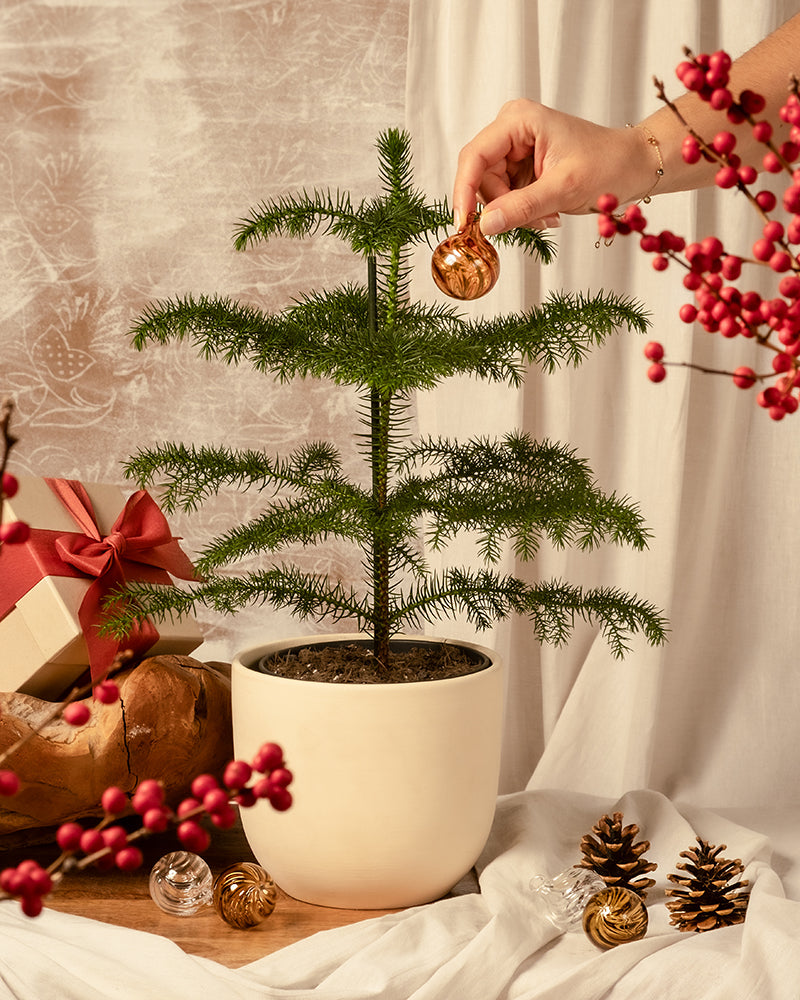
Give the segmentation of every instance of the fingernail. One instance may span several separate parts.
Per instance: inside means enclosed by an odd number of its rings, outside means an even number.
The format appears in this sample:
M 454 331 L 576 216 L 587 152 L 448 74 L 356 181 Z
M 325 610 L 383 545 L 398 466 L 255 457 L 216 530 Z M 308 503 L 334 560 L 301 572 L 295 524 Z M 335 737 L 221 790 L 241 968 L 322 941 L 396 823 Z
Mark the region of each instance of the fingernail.
M 483 234 L 487 236 L 496 235 L 507 230 L 505 217 L 502 211 L 497 208 L 481 215 L 480 220 L 480 227 Z
M 454 209 L 453 224 L 455 229 L 458 230 L 462 229 L 466 223 L 466 213 L 461 209 Z

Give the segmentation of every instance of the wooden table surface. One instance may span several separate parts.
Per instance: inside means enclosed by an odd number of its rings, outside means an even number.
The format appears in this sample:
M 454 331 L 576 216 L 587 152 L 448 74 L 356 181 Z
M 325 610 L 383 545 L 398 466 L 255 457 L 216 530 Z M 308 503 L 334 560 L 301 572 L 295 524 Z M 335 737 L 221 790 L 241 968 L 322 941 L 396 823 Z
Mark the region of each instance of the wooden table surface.
M 142 868 L 134 873 L 122 873 L 116 870 L 101 872 L 91 868 L 67 874 L 46 901 L 46 905 L 53 909 L 168 937 L 188 953 L 212 959 L 228 967 L 237 968 L 320 931 L 345 925 L 392 911 L 341 910 L 302 903 L 279 891 L 274 913 L 260 924 L 245 930 L 234 929 L 224 922 L 210 905 L 189 918 L 166 915 L 150 898 L 148 886 L 149 872 L 154 862 L 163 855 L 181 848 L 173 833 L 168 832 L 138 841 L 146 859 Z M 232 863 L 255 860 L 238 822 L 230 831 L 214 831 L 211 847 L 204 855 L 214 876 Z M 30 856 L 46 867 L 59 853 L 53 843 L 20 850 L 0 852 L 0 868 L 11 865 Z

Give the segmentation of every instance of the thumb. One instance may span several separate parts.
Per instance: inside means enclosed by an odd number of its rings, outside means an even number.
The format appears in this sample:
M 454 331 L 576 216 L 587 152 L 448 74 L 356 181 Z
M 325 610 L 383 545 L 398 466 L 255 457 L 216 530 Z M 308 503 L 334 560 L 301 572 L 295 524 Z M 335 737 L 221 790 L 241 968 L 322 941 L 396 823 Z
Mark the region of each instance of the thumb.
M 481 230 L 486 236 L 495 235 L 518 227 L 535 228 L 554 227 L 560 225 L 559 211 L 564 210 L 564 193 L 555 176 L 548 174 L 522 188 L 508 192 L 489 203 L 485 206 L 480 218 Z

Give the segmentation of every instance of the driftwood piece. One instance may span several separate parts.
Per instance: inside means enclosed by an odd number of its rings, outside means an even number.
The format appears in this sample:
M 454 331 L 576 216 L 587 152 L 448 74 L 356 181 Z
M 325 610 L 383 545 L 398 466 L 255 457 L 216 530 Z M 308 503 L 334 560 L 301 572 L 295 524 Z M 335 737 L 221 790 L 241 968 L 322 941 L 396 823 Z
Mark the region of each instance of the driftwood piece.
M 12 755 L 4 766 L 15 770 L 20 780 L 20 792 L 11 798 L 0 798 L 0 846 L 9 847 L 29 838 L 20 834 L 74 819 L 102 815 L 100 800 L 103 791 L 112 784 L 131 794 L 143 778 L 161 779 L 171 804 L 187 795 L 192 778 L 202 772 L 219 773 L 232 754 L 232 742 L 229 676 L 222 670 L 185 656 L 163 655 L 151 657 L 120 673 L 115 679 L 120 689 L 121 701 L 108 706 L 86 699 L 92 715 L 87 725 L 76 728 L 57 718 Z M 23 693 L 0 693 L 0 752 L 37 727 L 53 705 Z

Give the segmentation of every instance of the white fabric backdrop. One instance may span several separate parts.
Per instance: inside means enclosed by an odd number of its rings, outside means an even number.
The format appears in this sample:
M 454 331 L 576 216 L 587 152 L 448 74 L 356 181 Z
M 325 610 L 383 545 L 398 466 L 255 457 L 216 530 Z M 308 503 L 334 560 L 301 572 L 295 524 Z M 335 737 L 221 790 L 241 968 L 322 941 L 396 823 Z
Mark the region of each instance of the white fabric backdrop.
M 432 400 L 420 400 L 421 430 L 474 433 L 477 414 L 485 433 L 520 424 L 536 436 L 568 440 L 590 463 L 604 486 L 637 499 L 655 538 L 646 554 L 607 549 L 591 556 L 545 553 L 536 566 L 540 576 L 623 586 L 662 606 L 671 620 L 671 642 L 657 651 L 638 642 L 625 662 L 615 662 L 600 638 L 583 629 L 567 649 L 537 649 L 528 639 L 525 622 L 500 627 L 489 641 L 507 656 L 511 672 L 503 788 L 550 787 L 617 796 L 631 787 L 647 787 L 706 805 L 767 803 L 783 796 L 798 802 L 800 680 L 795 655 L 799 634 L 791 554 L 800 537 L 795 510 L 800 478 L 800 428 L 796 417 L 775 425 L 755 404 L 754 395 L 736 390 L 729 381 L 674 369 L 658 387 L 645 379 L 644 340 L 628 333 L 594 354 L 579 370 L 546 377 L 533 373 L 524 391 L 478 387 L 478 406 L 462 384 L 450 384 Z M 587 0 L 411 0 L 406 119 L 415 144 L 418 180 L 427 191 L 451 191 L 457 152 L 512 97 L 525 96 L 613 127 L 637 121 L 659 107 L 651 81 L 657 74 L 676 97 L 682 90 L 673 73 L 685 44 L 699 52 L 724 47 L 735 57 L 800 9 L 798 2 Z M 657 275 L 632 239 L 597 249 L 594 219 L 566 217 L 558 231 L 559 260 L 547 269 L 515 258 L 505 261 L 497 289 L 476 308 L 505 311 L 538 301 L 550 289 L 612 289 L 639 298 L 652 313 L 652 337 L 664 341 L 672 358 L 709 362 L 728 369 L 751 362 L 750 345 L 693 333 L 676 318 L 679 305 L 688 298 L 675 271 Z M 731 248 L 746 253 L 757 229 L 752 211 L 730 192 L 659 196 L 645 209 L 654 229 L 669 228 L 691 238 L 717 233 Z M 416 294 L 431 295 L 421 267 Z

